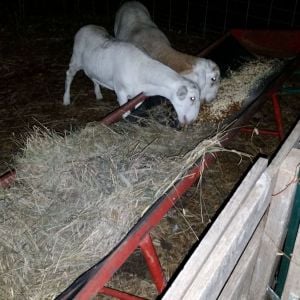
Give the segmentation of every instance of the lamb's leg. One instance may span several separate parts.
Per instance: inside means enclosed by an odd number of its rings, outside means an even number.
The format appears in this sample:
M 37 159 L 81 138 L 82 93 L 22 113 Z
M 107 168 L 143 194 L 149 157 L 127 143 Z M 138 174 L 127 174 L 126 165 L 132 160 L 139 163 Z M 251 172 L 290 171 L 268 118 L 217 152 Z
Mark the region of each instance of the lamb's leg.
M 75 64 L 71 62 L 75 59 L 72 57 L 70 65 L 68 70 L 66 73 L 65 87 L 65 91 L 63 99 L 63 104 L 65 105 L 69 105 L 70 103 L 70 90 L 71 84 L 75 75 L 80 69 L 80 67 L 76 64 Z
M 94 86 L 94 90 L 96 97 L 97 100 L 99 100 L 103 99 L 103 96 L 101 92 L 100 85 L 94 80 L 93 79 Z
M 135 109 L 136 109 L 142 105 L 144 101 L 141 102 L 136 105 L 135 104 Z
M 121 106 L 128 102 L 128 98 L 126 93 L 122 92 L 116 92 L 117 96 L 117 100 L 118 100 L 120 106 Z M 125 112 L 122 116 L 124 120 L 131 112 L 129 111 L 127 112 Z

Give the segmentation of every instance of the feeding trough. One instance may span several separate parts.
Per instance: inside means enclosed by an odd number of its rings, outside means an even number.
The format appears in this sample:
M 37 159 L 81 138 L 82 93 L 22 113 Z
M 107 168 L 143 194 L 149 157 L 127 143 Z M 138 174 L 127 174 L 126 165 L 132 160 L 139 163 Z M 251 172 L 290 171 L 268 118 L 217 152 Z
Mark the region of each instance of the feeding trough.
M 205 164 L 195 165 L 184 177 L 177 180 L 174 188 L 170 188 L 165 196 L 160 197 L 146 212 L 141 218 L 122 240 L 102 259 L 92 267 L 80 276 L 63 292 L 56 299 L 88 299 L 99 293 L 114 295 L 124 299 L 137 299 L 137 297 L 131 296 L 121 292 L 106 288 L 105 285 L 115 272 L 121 266 L 137 247 L 140 247 L 145 257 L 152 276 L 159 293 L 163 290 L 166 284 L 163 274 L 150 237 L 149 232 L 162 218 L 179 197 L 192 185 L 197 181 L 205 166 L 208 166 L 215 158 L 211 155 L 207 154 L 205 157 Z M 245 100 L 236 112 L 231 115 L 226 116 L 222 122 L 224 126 L 236 119 L 233 130 L 230 130 L 226 137 L 227 140 L 239 131 L 239 129 L 257 110 L 267 98 L 256 98 L 263 93 L 277 93 L 284 81 L 290 76 L 292 72 L 299 64 L 299 59 L 295 58 L 292 60 L 288 60 L 279 70 L 271 73 L 267 80 L 263 80 L 257 89 L 250 93 L 250 98 Z M 207 56 L 224 46 L 223 42 L 228 44 L 227 38 L 230 38 L 229 44 L 234 47 L 238 47 L 237 53 L 243 50 L 243 64 L 253 58 L 256 54 L 253 50 L 241 47 L 241 31 L 238 35 L 233 31 L 202 52 Z M 108 125 L 112 123 L 117 122 L 128 109 L 133 109 L 136 104 L 146 99 L 141 95 L 131 101 L 102 120 L 102 123 Z M 1 181 L 6 183 L 15 174 L 7 176 Z M 299 46 L 292 55 L 296 56 L 300 48 L 300 44 Z M 226 62 L 227 66 L 232 66 L 232 62 Z M 209 124 L 210 128 L 214 128 L 216 124 Z M 289 49 L 289 56 L 293 49 Z M 279 128 L 276 132 L 281 132 Z M 234 65 L 238 64 L 235 60 Z

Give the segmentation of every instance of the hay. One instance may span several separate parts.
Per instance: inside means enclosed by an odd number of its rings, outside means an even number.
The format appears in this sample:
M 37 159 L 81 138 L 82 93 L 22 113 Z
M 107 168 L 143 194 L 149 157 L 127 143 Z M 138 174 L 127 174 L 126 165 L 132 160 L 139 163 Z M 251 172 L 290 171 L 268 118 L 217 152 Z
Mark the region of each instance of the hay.
M 217 123 L 222 121 L 233 114 L 240 111 L 244 103 L 264 83 L 273 75 L 278 72 L 284 66 L 284 61 L 276 58 L 270 58 L 258 57 L 258 58 L 250 61 L 242 65 L 239 69 L 234 71 L 228 70 L 228 76 L 222 79 L 216 100 L 210 105 L 203 105 L 202 110 L 196 123 L 205 124 L 203 123 L 212 122 Z
M 28 138 L 22 154 L 16 160 L 17 182 L 11 189 L 0 191 L 0 229 L 1 233 L 0 248 L 0 299 L 52 299 L 65 289 L 78 276 L 110 252 L 140 218 L 142 213 L 159 197 L 165 193 L 206 151 L 218 151 L 221 134 L 200 142 L 209 133 L 191 128 L 184 131 L 178 131 L 151 121 L 144 127 L 122 122 L 109 127 L 90 125 L 80 131 L 62 137 L 47 130 L 36 129 Z

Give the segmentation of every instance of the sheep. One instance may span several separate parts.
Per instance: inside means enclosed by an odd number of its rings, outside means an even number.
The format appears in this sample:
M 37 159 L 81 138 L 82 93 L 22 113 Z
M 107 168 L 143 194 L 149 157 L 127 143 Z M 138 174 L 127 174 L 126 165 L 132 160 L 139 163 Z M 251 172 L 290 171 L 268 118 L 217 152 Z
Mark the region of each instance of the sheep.
M 200 88 L 192 81 L 183 77 L 170 68 L 155 60 L 132 44 L 124 41 L 119 41 L 111 36 L 103 27 L 92 25 L 88 25 L 81 28 L 75 35 L 73 51 L 68 71 L 66 72 L 65 91 L 63 99 L 63 105 L 70 105 L 70 87 L 74 76 L 79 70 L 83 70 L 88 77 L 93 81 L 95 94 L 98 100 L 102 99 L 102 94 L 99 85 L 115 91 L 120 107 L 130 99 L 142 92 L 147 96 L 151 96 L 158 95 L 167 98 L 173 106 L 177 114 L 179 122 L 183 125 L 193 123 L 196 119 L 200 109 Z M 129 113 L 122 116 L 126 117 Z
M 166 36 L 151 19 L 149 12 L 145 6 L 139 2 L 135 1 L 124 2 L 117 12 L 114 27 L 114 31 L 116 38 L 125 41 L 131 42 L 148 53 L 153 58 L 168 66 L 185 77 L 197 83 L 201 91 L 201 102 L 211 103 L 216 97 L 219 88 L 220 80 L 220 71 L 218 65 L 211 60 L 190 55 L 177 51 L 171 47 L 169 40 Z

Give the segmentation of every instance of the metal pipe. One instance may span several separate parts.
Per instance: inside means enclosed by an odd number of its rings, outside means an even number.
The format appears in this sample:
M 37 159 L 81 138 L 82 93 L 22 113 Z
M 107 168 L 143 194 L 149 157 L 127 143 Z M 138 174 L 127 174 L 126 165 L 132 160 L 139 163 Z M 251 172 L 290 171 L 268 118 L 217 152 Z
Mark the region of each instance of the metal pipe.
M 239 130 L 242 132 L 246 133 L 250 133 L 252 134 L 255 130 L 257 135 L 269 135 L 273 136 L 280 137 L 279 132 L 280 131 L 270 130 L 262 129 L 246 127 L 243 127 Z
M 137 105 L 146 100 L 147 97 L 142 93 L 141 93 L 123 105 L 121 107 L 110 113 L 100 121 L 100 123 L 105 125 L 109 125 L 120 120 L 122 118 L 123 114 L 127 112 L 127 111 L 131 111 L 135 109 Z
M 274 111 L 275 120 L 277 127 L 279 138 L 282 141 L 284 138 L 283 122 L 282 121 L 281 111 L 278 97 L 278 93 L 273 93 L 272 96 L 272 100 Z
M 7 188 L 12 185 L 16 178 L 16 174 L 15 170 L 9 170 L 11 171 L 7 171 L 7 172 L 0 176 L 0 187 L 3 188 Z
M 145 300 L 147 299 L 143 298 L 133 295 L 127 293 L 111 288 L 107 287 L 103 287 L 101 291 L 101 294 L 117 298 L 120 300 Z M 88 299 L 90 298 L 85 298 Z
M 159 294 L 162 293 L 162 292 L 166 285 L 166 280 L 156 251 L 151 238 L 150 234 L 148 233 L 141 241 L 139 245 L 140 248 L 143 255 L 145 259 L 153 281 L 156 287 Z

